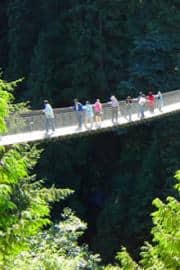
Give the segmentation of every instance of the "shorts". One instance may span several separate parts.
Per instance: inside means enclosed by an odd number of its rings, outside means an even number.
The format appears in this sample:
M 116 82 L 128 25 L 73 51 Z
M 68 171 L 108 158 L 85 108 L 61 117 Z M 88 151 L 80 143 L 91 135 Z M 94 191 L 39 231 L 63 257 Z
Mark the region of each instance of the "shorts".
M 101 116 L 103 114 L 100 112 L 95 112 L 95 116 Z

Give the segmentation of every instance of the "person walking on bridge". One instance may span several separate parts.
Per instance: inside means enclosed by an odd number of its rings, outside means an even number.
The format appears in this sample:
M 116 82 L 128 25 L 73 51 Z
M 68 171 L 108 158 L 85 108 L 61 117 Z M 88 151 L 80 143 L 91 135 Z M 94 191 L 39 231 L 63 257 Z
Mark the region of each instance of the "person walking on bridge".
M 94 105 L 93 104 L 95 115 L 96 127 L 100 128 L 101 127 L 102 119 L 103 114 L 102 105 L 99 99 L 97 99 Z
M 158 91 L 157 95 L 155 96 L 157 99 L 157 106 L 160 112 L 162 112 L 162 108 L 164 105 L 163 99 L 163 95 L 162 95 L 161 91 Z
M 112 115 L 112 123 L 114 124 L 118 124 L 118 117 L 119 103 L 116 97 L 113 95 L 112 97 L 111 95 L 110 101 L 111 99 L 110 105 L 111 103 Z
M 127 114 L 126 118 L 127 118 L 129 122 L 132 121 L 132 100 L 131 96 L 128 96 L 126 99 L 125 104 L 126 102 L 126 110 Z
M 93 107 L 90 103 L 89 101 L 86 101 L 85 107 L 84 105 L 83 108 L 85 111 L 85 125 L 86 129 L 92 129 L 93 127 L 93 122 L 94 114 Z
M 74 109 L 76 116 L 78 124 L 77 131 L 82 129 L 83 119 L 83 105 L 79 102 L 77 98 L 75 98 L 74 101 Z
M 140 107 L 139 101 L 143 94 L 143 92 L 139 92 L 139 94 L 137 98 L 133 100 L 137 101 L 138 105 L 138 114 L 137 115 L 139 119 L 141 116 L 141 105 Z
M 155 102 L 155 98 L 152 92 L 149 92 L 148 97 L 147 95 L 148 106 L 151 113 L 154 113 Z
M 140 111 L 140 119 L 144 119 L 145 115 L 144 114 L 145 109 L 146 99 L 144 94 L 142 94 L 138 102 Z
M 46 132 L 48 135 L 48 133 L 51 129 L 53 133 L 55 130 L 55 120 L 54 113 L 52 107 L 49 103 L 48 100 L 44 100 L 44 106 L 45 106 L 43 111 L 45 115 L 45 126 Z

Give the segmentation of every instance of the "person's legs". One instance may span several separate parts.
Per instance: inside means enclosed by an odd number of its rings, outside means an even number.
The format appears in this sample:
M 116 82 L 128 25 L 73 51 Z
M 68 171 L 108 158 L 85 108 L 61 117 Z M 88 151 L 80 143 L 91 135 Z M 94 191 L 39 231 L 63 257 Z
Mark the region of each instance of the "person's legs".
M 91 116 L 89 115 L 88 114 L 85 118 L 85 125 L 86 129 L 91 129 L 92 127 L 92 122 L 93 120 Z
M 49 118 L 45 118 L 45 125 L 46 133 L 48 133 L 49 129 Z
M 112 107 L 112 123 L 114 124 L 118 122 L 118 108 L 116 107 Z
M 116 107 L 115 110 L 115 120 L 117 124 L 118 122 L 118 107 Z
M 54 118 L 50 118 L 50 122 L 52 131 L 55 131 L 55 119 Z
M 85 128 L 88 129 L 88 117 L 89 116 L 85 115 L 84 122 Z
M 142 107 L 139 103 L 138 105 L 138 118 L 142 119 L 141 118 L 141 114 L 142 116 L 141 111 L 141 107 Z
M 152 113 L 154 113 L 155 106 L 153 102 L 152 107 Z
M 152 101 L 149 105 L 149 109 L 151 113 L 154 113 L 154 103 Z
M 144 106 L 142 104 L 140 108 L 141 112 L 140 110 L 141 114 L 141 119 L 145 118 L 144 117 Z
M 130 107 L 128 111 L 129 121 L 133 120 L 132 119 L 131 108 L 130 110 Z
M 86 129 L 92 129 L 93 125 L 93 116 L 86 116 L 85 121 L 85 125 Z
M 129 106 L 126 110 L 126 118 L 129 122 L 131 118 L 131 114 Z
M 112 107 L 112 122 L 114 125 L 115 112 L 115 108 Z
M 158 100 L 158 108 L 161 113 L 162 111 L 163 104 L 162 100 Z
M 102 121 L 102 115 L 103 114 L 99 113 L 99 127 L 101 127 Z
M 159 99 L 157 102 L 157 106 L 159 110 L 160 112 L 161 110 L 161 104 Z
M 90 129 L 94 128 L 93 127 L 93 116 L 91 116 L 90 119 Z
M 77 111 L 76 114 L 76 116 L 78 124 L 78 128 L 81 128 L 82 124 L 82 122 L 81 115 L 79 111 Z
M 96 121 L 96 127 L 100 127 L 101 123 L 101 117 L 99 112 L 96 112 L 96 119 L 95 117 Z
M 83 112 L 79 112 L 79 127 L 82 128 L 83 120 Z
M 96 112 L 95 117 L 96 126 L 98 126 L 99 117 L 98 116 L 98 112 L 97 114 Z

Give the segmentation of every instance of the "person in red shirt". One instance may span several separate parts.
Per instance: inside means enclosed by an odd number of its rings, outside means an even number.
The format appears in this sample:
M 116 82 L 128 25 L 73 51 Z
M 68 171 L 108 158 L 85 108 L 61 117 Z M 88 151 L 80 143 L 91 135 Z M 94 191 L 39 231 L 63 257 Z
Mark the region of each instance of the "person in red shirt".
M 154 113 L 155 102 L 155 98 L 153 94 L 151 93 L 153 92 L 149 92 L 148 97 L 147 95 L 148 106 L 151 113 Z

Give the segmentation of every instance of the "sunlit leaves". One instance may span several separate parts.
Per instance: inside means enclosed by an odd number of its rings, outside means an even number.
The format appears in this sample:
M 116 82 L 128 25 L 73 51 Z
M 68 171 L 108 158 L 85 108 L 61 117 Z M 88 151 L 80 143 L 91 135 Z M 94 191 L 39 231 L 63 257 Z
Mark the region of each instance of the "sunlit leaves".
M 125 248 L 122 248 L 121 252 L 118 253 L 116 257 L 119 263 L 117 266 L 107 266 L 104 270 L 135 270 L 139 269 L 146 270 L 164 270 L 166 269 L 171 270 L 175 270 L 180 268 L 180 202 L 176 198 L 172 197 L 168 197 L 165 203 L 157 198 L 153 201 L 153 205 L 158 209 L 152 213 L 153 222 L 152 235 L 152 244 L 146 242 L 144 246 L 141 249 L 141 254 L 140 252 L 141 259 L 139 265 L 134 262 L 127 252 Z M 179 170 L 176 174 L 177 182 L 180 179 Z M 179 187 L 178 184 L 174 187 L 178 190 Z
M 29 238 L 30 246 L 30 250 L 20 253 L 16 258 L 12 265 L 14 266 L 14 270 L 19 269 L 34 270 L 38 269 L 57 270 L 61 269 L 65 270 L 88 269 L 98 269 L 97 263 L 99 260 L 99 256 L 90 254 L 86 246 L 79 247 L 77 244 L 78 237 L 80 232 L 82 233 L 86 225 L 78 219 L 70 209 L 66 209 L 62 216 L 64 221 L 63 221 L 58 224 L 54 225 L 47 231 L 40 232 L 40 233 L 33 237 Z M 10 270 L 10 267 L 6 269 Z

